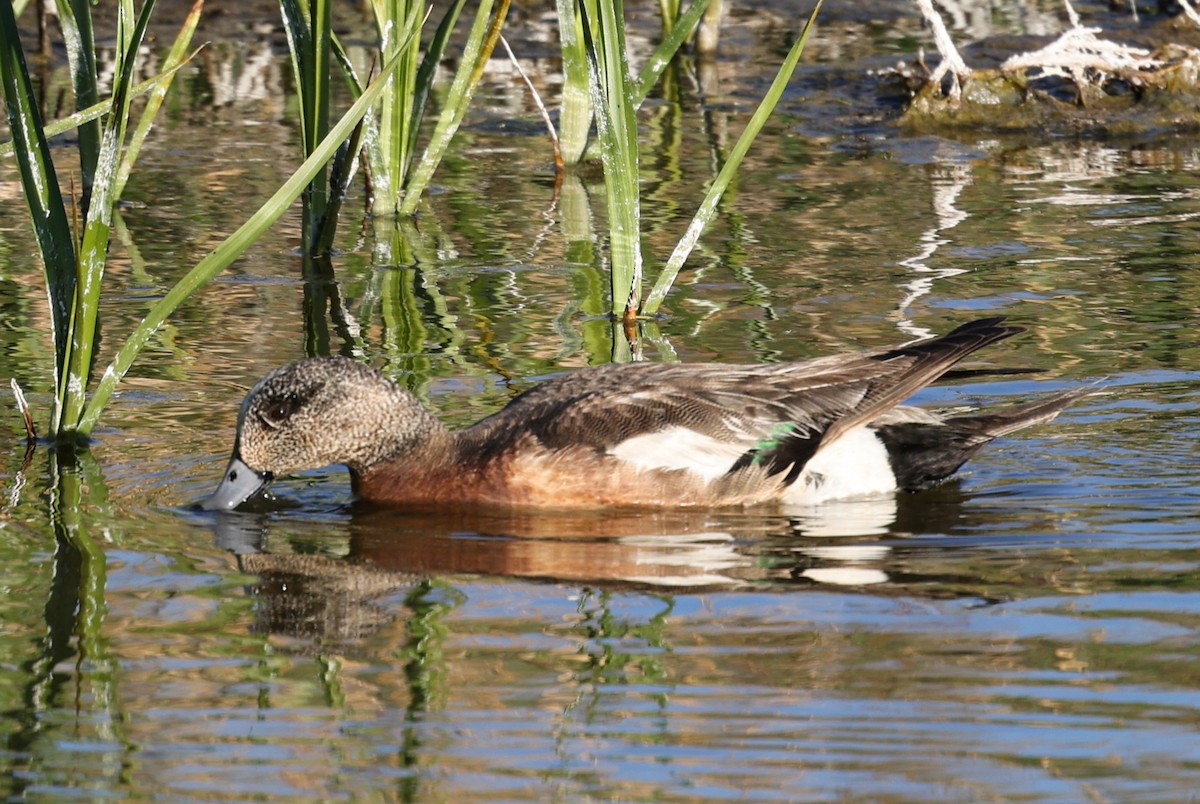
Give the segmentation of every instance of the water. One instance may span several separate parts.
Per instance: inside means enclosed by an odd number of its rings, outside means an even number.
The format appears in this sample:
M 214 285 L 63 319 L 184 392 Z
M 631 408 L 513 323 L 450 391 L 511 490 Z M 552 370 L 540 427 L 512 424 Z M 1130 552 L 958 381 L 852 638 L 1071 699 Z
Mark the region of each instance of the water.
M 1041 372 L 935 387 L 919 400 L 938 407 L 999 405 L 1103 378 L 1099 392 L 1046 425 L 987 447 L 954 483 L 920 494 L 799 511 L 575 514 L 461 511 L 413 516 L 354 503 L 343 471 L 330 469 L 278 484 L 282 503 L 266 512 L 215 517 L 188 510 L 220 477 L 243 393 L 265 372 L 306 352 L 297 219 L 289 218 L 223 278 L 189 301 L 151 343 L 105 414 L 94 450 L 75 466 L 40 449 L 26 462 L 18 417 L 2 416 L 4 512 L 0 522 L 0 701 L 6 799 L 543 800 L 551 799 L 1174 800 L 1200 787 L 1197 741 L 1200 493 L 1196 490 L 1200 348 L 1196 335 L 1200 148 L 1167 132 L 1130 141 L 901 135 L 865 72 L 907 55 L 924 34 L 906 6 L 882 4 L 824 22 L 800 80 L 739 178 L 735 197 L 639 346 L 646 360 L 749 362 L 802 358 L 943 331 L 972 317 L 1005 314 L 1031 331 L 980 355 L 987 365 Z M 576 214 L 582 202 L 600 220 L 604 194 L 593 174 L 555 196 L 549 150 L 520 85 L 498 64 L 423 217 L 416 264 L 375 265 L 369 234 L 344 222 L 334 285 L 352 338 L 330 340 L 396 375 L 455 426 L 478 419 L 544 376 L 610 358 L 604 275 L 589 260 L 601 242 Z M 287 69 L 277 41 L 228 44 L 215 35 L 210 57 L 183 76 L 183 90 L 135 173 L 106 284 L 104 361 L 155 297 L 240 223 L 285 176 L 299 146 L 285 105 Z M 646 112 L 646 247 L 661 261 L 685 226 L 718 153 L 736 136 L 775 59 L 790 10 L 773 4 L 733 11 L 717 88 Z M 39 268 L 7 163 L 0 178 L 0 297 L 3 374 L 18 378 L 44 419 L 51 362 Z M 555 77 L 531 13 L 512 36 L 552 99 Z M 989 15 L 993 34 L 1032 31 L 1058 12 Z M 103 584 L 77 612 L 80 584 Z

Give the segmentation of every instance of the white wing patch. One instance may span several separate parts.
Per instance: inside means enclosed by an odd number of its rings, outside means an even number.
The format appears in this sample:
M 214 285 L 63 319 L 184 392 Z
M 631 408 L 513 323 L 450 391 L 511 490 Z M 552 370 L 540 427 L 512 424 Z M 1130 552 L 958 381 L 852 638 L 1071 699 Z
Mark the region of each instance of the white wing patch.
M 830 501 L 892 494 L 897 488 L 895 475 L 891 468 L 885 447 L 873 431 L 860 426 L 843 435 L 828 447 L 820 449 L 780 500 L 785 503 L 808 506 Z M 666 470 L 685 470 L 710 482 L 723 476 L 752 444 L 722 441 L 681 426 L 673 426 L 654 432 L 631 437 L 611 447 L 608 454 L 643 471 Z
M 748 447 L 744 445 L 722 441 L 681 426 L 673 426 L 655 432 L 634 436 L 615 445 L 608 450 L 608 454 L 645 471 L 660 470 L 685 470 L 711 481 L 725 474 Z

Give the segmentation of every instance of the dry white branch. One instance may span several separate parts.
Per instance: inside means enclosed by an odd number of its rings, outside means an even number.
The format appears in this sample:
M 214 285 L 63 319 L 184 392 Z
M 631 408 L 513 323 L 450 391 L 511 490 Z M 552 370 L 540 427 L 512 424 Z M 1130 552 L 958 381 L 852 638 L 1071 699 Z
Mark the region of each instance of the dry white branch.
M 956 100 L 961 96 L 961 80 L 969 77 L 972 72 L 958 52 L 940 15 L 934 8 L 931 0 L 917 0 L 917 4 L 926 22 L 932 30 L 935 44 L 941 56 L 941 62 L 928 78 L 931 84 L 939 84 L 948 72 L 951 78 L 950 98 Z
M 1070 2 L 1070 0 L 1064 0 L 1064 2 L 1070 25 L 1073 28 L 1081 27 L 1080 18 L 1078 14 Z
M 25 424 L 28 442 L 34 442 L 37 438 L 36 430 L 29 405 L 21 387 L 15 378 L 11 378 L 10 383 L 17 405 L 19 411 L 22 415 Z
M 1017 54 L 1006 60 L 1001 66 L 1002 70 L 1040 69 L 1043 75 L 1054 75 L 1068 77 L 1078 81 L 1083 80 L 1085 71 L 1092 70 L 1102 74 L 1129 73 L 1163 67 L 1165 62 L 1150 58 L 1150 50 L 1121 44 L 1096 37 L 1100 29 L 1077 26 L 1066 30 L 1056 41 L 1034 52 Z
M 1079 90 L 1081 103 L 1110 87 L 1112 78 L 1120 78 L 1134 87 L 1155 87 L 1178 93 L 1181 87 L 1189 87 L 1193 93 L 1200 84 L 1200 49 L 1178 44 L 1166 44 L 1154 51 L 1105 39 L 1100 28 L 1085 27 L 1068 0 L 1064 0 L 1070 26 L 1051 43 L 1033 52 L 1013 54 L 999 66 L 1000 82 L 991 82 L 993 70 L 973 73 L 960 56 L 933 0 L 914 0 L 932 33 L 942 60 L 920 85 L 923 93 L 935 93 L 957 103 L 969 91 L 974 102 L 998 103 L 994 89 L 1003 92 L 1005 75 L 1010 82 L 1009 89 L 1021 95 L 1026 81 L 1049 77 L 1061 77 L 1073 82 Z M 1180 0 L 1185 14 L 1200 27 L 1200 13 L 1192 6 L 1198 0 Z M 898 68 L 895 73 L 910 83 L 915 76 L 910 68 Z M 962 82 L 976 78 L 979 91 L 974 91 Z M 942 90 L 950 75 L 948 92 Z
M 1200 15 L 1192 4 L 1187 0 L 1177 0 L 1182 9 L 1189 20 L 1198 27 L 1200 27 Z
M 547 128 L 552 144 L 555 156 L 555 162 L 558 170 L 562 171 L 563 163 L 558 135 L 552 119 L 535 86 L 524 70 L 511 48 L 505 37 L 501 35 L 500 40 L 512 64 L 528 89 L 537 108 Z

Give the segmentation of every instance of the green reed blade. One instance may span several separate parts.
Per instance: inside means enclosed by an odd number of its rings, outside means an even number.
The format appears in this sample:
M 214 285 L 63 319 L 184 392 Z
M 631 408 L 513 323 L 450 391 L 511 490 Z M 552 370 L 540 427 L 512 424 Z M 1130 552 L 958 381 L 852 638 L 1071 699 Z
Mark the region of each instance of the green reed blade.
M 647 299 L 643 312 L 649 316 L 657 311 L 703 231 L 714 216 L 721 197 L 733 179 L 744 157 L 785 91 L 814 25 L 823 0 L 818 1 L 800 36 L 790 50 L 768 91 L 751 118 L 711 186 L 686 232 L 674 249 Z
M 354 129 L 350 138 L 339 150 L 332 163 L 329 176 L 329 193 L 330 199 L 326 217 L 318 234 L 314 252 L 318 255 L 328 255 L 332 247 L 338 217 L 357 168 L 359 156 L 368 133 L 370 113 Z M 335 33 L 331 32 L 331 54 L 340 67 L 353 99 L 357 100 L 362 95 L 362 88 L 349 57 Z
M 618 0 L 583 0 L 584 28 L 593 75 L 592 86 L 597 120 L 598 138 L 604 171 L 609 229 L 613 315 L 636 314 L 640 299 L 642 278 L 642 256 L 640 244 L 639 157 L 633 89 L 626 56 L 622 3 Z
M 360 121 L 359 125 L 355 127 L 350 137 L 337 151 L 329 173 L 329 197 L 325 216 L 315 234 L 316 238 L 313 248 L 313 253 L 319 255 L 328 255 L 332 249 L 338 217 L 354 172 L 354 163 L 361 148 L 365 130 L 364 121 Z
M 304 62 L 306 74 L 305 94 L 302 100 L 301 124 L 304 130 L 305 156 L 319 143 L 328 129 L 329 113 L 330 69 L 329 71 L 331 11 L 329 0 L 308 0 L 310 35 L 307 42 L 309 49 Z M 314 184 L 322 180 L 324 171 L 314 178 Z
M 711 0 L 695 0 L 683 14 L 674 19 L 669 28 L 664 20 L 664 37 L 639 74 L 637 86 L 633 95 L 635 106 L 639 108 L 668 65 L 699 23 Z M 676 4 L 675 13 L 679 12 Z
M 360 97 L 362 92 L 362 86 L 349 55 L 335 33 L 331 33 L 331 42 L 333 56 L 341 68 L 344 79 L 345 78 L 353 99 Z
M 300 129 L 302 150 L 306 154 L 311 153 L 311 144 L 308 139 L 309 129 L 303 119 L 307 104 L 306 99 L 311 93 L 312 68 L 308 61 L 312 50 L 312 35 L 307 14 L 297 0 L 280 0 L 280 9 L 290 54 L 294 85 L 301 99 L 300 106 L 302 119 Z
M 407 145 L 408 160 L 403 166 L 405 176 L 411 171 L 413 159 L 417 150 L 422 119 L 431 93 L 437 68 L 443 58 L 447 44 L 466 0 L 458 0 L 447 10 L 426 49 L 415 76 Z
M 576 12 L 576 0 L 557 0 L 563 71 L 563 80 L 558 129 L 559 146 L 564 164 L 570 165 L 577 164 L 583 159 L 592 122 L 593 114 L 587 53 L 581 15 Z
M 404 194 L 400 204 L 400 215 L 411 215 L 415 212 L 436 168 L 445 154 L 451 140 L 458 129 L 485 67 L 499 39 L 501 29 L 511 0 L 499 0 L 495 14 L 491 14 L 493 0 L 480 0 L 475 19 L 467 38 L 459 67 L 452 82 L 443 108 L 430 139 L 404 188 Z
M 70 68 L 77 111 L 99 102 L 98 79 L 95 42 L 89 0 L 57 0 L 56 4 Z M 86 207 L 90 196 L 100 149 L 101 127 L 99 122 L 89 122 L 79 126 L 78 139 L 83 189 L 83 206 Z
M 418 40 L 425 20 L 419 0 L 375 0 L 372 4 L 380 40 L 380 56 L 386 61 L 403 52 L 403 57 L 391 78 L 376 115 L 370 120 L 367 150 L 371 168 L 373 187 L 372 206 L 377 215 L 395 213 L 407 168 L 411 159 L 409 151 L 409 127 L 420 123 L 412 119 L 412 112 L 419 55 L 416 49 L 400 48 L 401 42 Z
M 63 412 L 58 429 L 59 434 L 75 432 L 84 408 L 94 349 L 96 345 L 101 285 L 106 263 L 113 209 L 117 200 L 114 192 L 129 115 L 129 91 L 133 84 L 133 70 L 156 0 L 146 0 L 135 20 L 131 0 L 119 4 L 117 70 L 113 80 L 113 108 L 103 127 L 91 198 L 78 257 L 76 290 L 71 327 L 71 346 L 66 372 L 60 375 L 60 404 Z
M 75 240 L 64 205 L 51 153 L 38 110 L 38 97 L 29 78 L 15 17 L 9 3 L 0 1 L 0 75 L 8 121 L 23 188 L 42 258 L 55 348 L 55 376 L 59 376 L 66 364 L 69 340 L 69 325 L 75 288 Z M 59 417 L 55 410 L 52 422 Z
M 55 121 L 44 124 L 42 130 L 48 139 L 79 127 L 82 123 L 100 118 L 112 108 L 111 98 L 107 98 L 87 108 Z M 158 75 L 140 83 L 131 89 L 130 97 L 135 99 L 155 89 L 167 79 L 172 78 L 181 68 L 187 64 L 203 49 L 203 45 L 194 50 L 178 62 Z M 0 159 L 14 155 L 13 142 L 0 143 Z
M 306 158 L 327 133 L 329 127 L 332 42 L 331 0 L 309 0 L 305 7 L 296 0 L 280 0 L 280 7 L 288 42 L 299 101 L 302 150 Z M 303 194 L 302 249 L 311 254 L 325 227 L 328 217 L 329 189 L 327 172 L 320 171 Z
M 317 172 L 323 169 L 386 87 L 387 79 L 401 60 L 397 55 L 385 65 L 384 70 L 334 126 L 295 173 L 236 231 L 188 272 L 149 312 L 123 345 L 105 371 L 81 418 L 78 431 L 86 437 L 93 429 L 101 412 L 113 394 L 116 385 L 126 374 L 140 350 L 174 310 L 193 293 L 234 261 L 284 214 Z
M 313 147 L 328 134 L 330 121 L 332 0 L 311 0 L 311 49 L 310 62 L 312 69 L 310 92 L 303 115 L 305 125 L 308 129 L 307 141 Z M 307 213 L 303 219 L 303 242 L 306 249 L 313 250 L 329 216 L 329 194 L 328 171 L 322 170 L 313 178 L 304 196 Z
M 664 36 L 668 35 L 673 30 L 680 15 L 679 12 L 681 5 L 679 0 L 659 0 L 659 6 L 661 22 L 661 29 Z
M 202 13 L 203 0 L 195 1 L 163 63 L 163 72 L 156 78 L 133 87 L 129 92 L 130 99 L 137 97 L 139 88 L 146 85 L 151 92 L 135 129 L 125 150 L 114 186 L 113 195 L 118 199 L 122 196 L 124 188 L 144 142 L 150 131 L 172 83 L 176 70 L 192 57 L 186 54 Z

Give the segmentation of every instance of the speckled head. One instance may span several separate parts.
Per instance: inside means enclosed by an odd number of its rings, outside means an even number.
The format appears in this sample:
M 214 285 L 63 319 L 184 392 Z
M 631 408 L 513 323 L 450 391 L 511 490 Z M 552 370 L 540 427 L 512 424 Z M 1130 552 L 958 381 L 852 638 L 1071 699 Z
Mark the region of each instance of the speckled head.
M 360 472 L 385 459 L 405 452 L 442 429 L 437 419 L 411 394 L 367 366 L 343 357 L 306 359 L 271 372 L 250 391 L 239 412 L 237 438 L 229 466 L 216 492 L 201 504 L 205 508 L 231 510 L 262 490 L 276 476 L 336 464 L 348 465 L 352 472 Z

